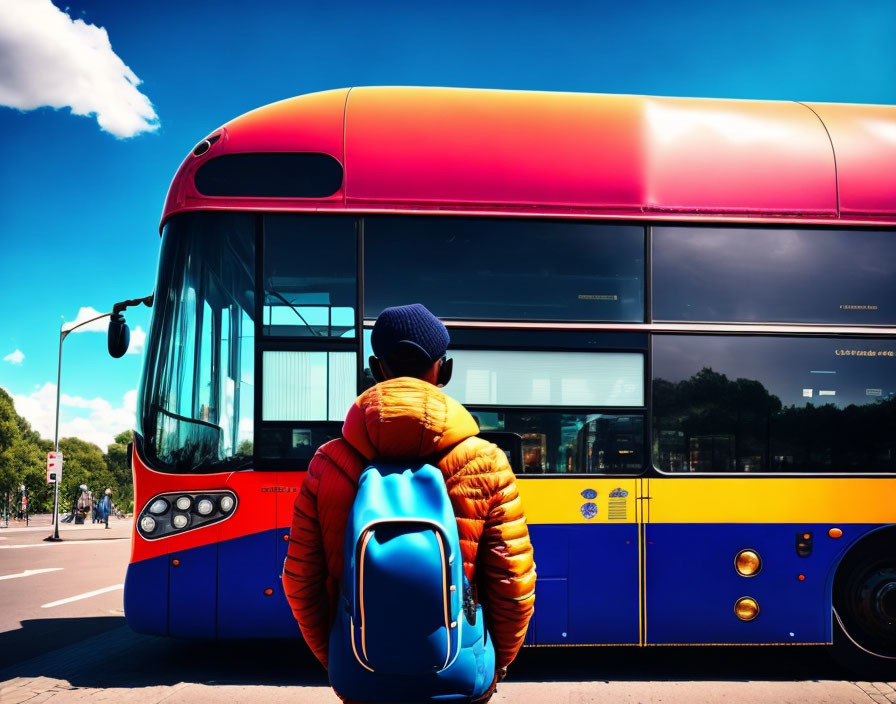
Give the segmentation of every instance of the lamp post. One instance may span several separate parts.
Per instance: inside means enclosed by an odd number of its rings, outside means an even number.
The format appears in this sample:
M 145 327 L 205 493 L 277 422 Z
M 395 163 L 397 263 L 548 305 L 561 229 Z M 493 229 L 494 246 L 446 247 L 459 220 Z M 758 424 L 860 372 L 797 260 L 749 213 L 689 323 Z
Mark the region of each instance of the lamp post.
M 54 446 L 55 452 L 59 452 L 59 420 L 60 414 L 61 380 L 62 359 L 63 343 L 68 334 L 80 327 L 105 317 L 112 316 L 111 311 L 91 318 L 67 329 L 63 328 L 60 331 L 57 378 L 57 393 L 55 419 L 55 427 Z M 53 515 L 54 533 L 45 540 L 50 541 L 60 541 L 59 530 L 59 489 L 62 473 L 62 468 L 61 466 L 55 482 L 54 512 Z

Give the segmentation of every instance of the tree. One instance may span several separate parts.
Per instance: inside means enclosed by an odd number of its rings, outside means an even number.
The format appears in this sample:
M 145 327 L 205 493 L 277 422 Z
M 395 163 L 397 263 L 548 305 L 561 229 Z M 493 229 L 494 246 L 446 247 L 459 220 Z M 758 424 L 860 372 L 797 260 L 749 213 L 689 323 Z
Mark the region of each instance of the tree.
M 46 483 L 46 453 L 53 449 L 53 443 L 40 437 L 25 419 L 16 413 L 12 397 L 0 388 L 0 506 L 8 494 L 10 500 L 17 499 L 19 488 L 24 483 L 29 499 L 29 509 L 31 513 L 52 511 L 54 496 L 54 488 Z M 85 484 L 98 496 L 107 488 L 112 488 L 115 504 L 128 511 L 133 504 L 133 483 L 127 460 L 126 444 L 132 441 L 133 432 L 129 430 L 118 435 L 106 454 L 97 446 L 77 438 L 62 438 L 59 448 L 65 457 L 60 492 L 60 512 L 66 511 L 78 497 L 80 484 Z
M 19 476 L 15 469 L 13 453 L 13 448 L 21 442 L 21 435 L 12 399 L 5 390 L 0 389 L 0 494 L 13 491 L 19 484 Z
M 104 459 L 109 474 L 114 485 L 113 490 L 113 503 L 126 512 L 131 512 L 133 508 L 133 481 L 131 468 L 128 461 L 127 445 L 133 441 L 133 431 L 128 430 L 117 435 L 114 443 L 108 446 Z

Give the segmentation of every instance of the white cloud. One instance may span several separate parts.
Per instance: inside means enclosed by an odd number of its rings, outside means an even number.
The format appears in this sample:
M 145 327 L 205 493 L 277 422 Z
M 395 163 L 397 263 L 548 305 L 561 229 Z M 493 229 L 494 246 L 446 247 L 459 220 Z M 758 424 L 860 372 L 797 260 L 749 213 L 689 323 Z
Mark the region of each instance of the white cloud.
M 120 405 L 116 406 L 101 397 L 90 399 L 62 394 L 60 404 L 61 410 L 59 438 L 73 436 L 95 444 L 104 450 L 114 442 L 114 437 L 123 431 L 135 428 L 137 393 L 135 388 L 124 394 Z M 53 440 L 55 427 L 56 385 L 48 382 L 29 395 L 11 393 L 16 409 L 42 437 Z M 86 415 L 70 409 L 87 410 Z
M 15 365 L 21 365 L 26 356 L 18 349 L 16 349 L 15 351 L 7 355 L 3 359 L 4 361 L 9 362 Z
M 75 320 L 62 325 L 62 330 L 69 330 L 75 326 L 103 314 L 90 306 L 80 308 Z M 93 322 L 78 328 L 74 333 L 89 332 L 107 332 L 109 323 L 109 317 L 102 317 Z
M 146 334 L 142 327 L 138 325 L 133 329 L 130 330 L 130 340 L 129 347 L 126 354 L 142 354 L 145 344 Z
M 146 333 L 140 325 L 130 329 L 130 341 L 127 354 L 141 355 L 145 347 Z M 81 307 L 74 321 L 63 323 L 62 330 L 70 330 L 77 325 L 103 314 L 90 306 Z M 76 329 L 72 334 L 87 332 L 96 332 L 107 333 L 110 317 L 103 317 Z
M 108 34 L 104 28 L 73 19 L 49 0 L 1 0 L 0 5 L 0 104 L 26 111 L 46 106 L 57 108 L 70 107 L 74 115 L 95 115 L 100 128 L 120 138 L 159 129 L 158 118 L 148 97 L 136 88 L 142 82 L 112 49 Z

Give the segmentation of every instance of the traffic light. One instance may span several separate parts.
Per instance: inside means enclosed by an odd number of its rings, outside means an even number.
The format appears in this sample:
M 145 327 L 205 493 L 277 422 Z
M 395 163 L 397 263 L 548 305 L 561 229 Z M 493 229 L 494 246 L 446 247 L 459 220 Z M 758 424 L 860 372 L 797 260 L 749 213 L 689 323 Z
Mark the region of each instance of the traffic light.
M 56 482 L 61 479 L 63 460 L 63 452 L 48 452 L 47 461 L 47 482 L 48 484 Z

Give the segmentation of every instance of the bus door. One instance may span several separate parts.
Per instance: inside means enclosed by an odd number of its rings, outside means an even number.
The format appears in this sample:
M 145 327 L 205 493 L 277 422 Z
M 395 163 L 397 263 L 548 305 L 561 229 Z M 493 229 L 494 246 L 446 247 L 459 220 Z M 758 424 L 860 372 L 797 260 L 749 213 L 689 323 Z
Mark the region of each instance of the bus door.
M 284 568 L 289 545 L 289 539 L 295 503 L 304 473 L 291 471 L 277 473 L 278 483 L 276 498 L 276 552 L 275 563 L 276 581 L 273 598 L 276 602 L 276 609 L 280 616 L 275 628 L 275 637 L 301 637 L 298 625 L 287 601 L 282 584 L 282 573 Z
M 537 573 L 535 614 L 526 642 L 541 644 L 602 644 L 635 645 L 640 644 L 640 488 L 643 480 L 635 478 L 521 477 L 517 480 L 534 548 Z
M 276 564 L 278 534 L 276 528 L 276 511 L 278 476 L 276 472 L 244 471 L 231 474 L 226 484 L 238 497 L 237 509 L 232 519 L 221 524 L 218 551 L 217 591 L 218 595 L 218 637 L 225 638 L 258 637 L 276 632 L 280 614 L 276 608 L 277 602 L 267 590 L 278 590 L 277 577 L 279 570 Z

